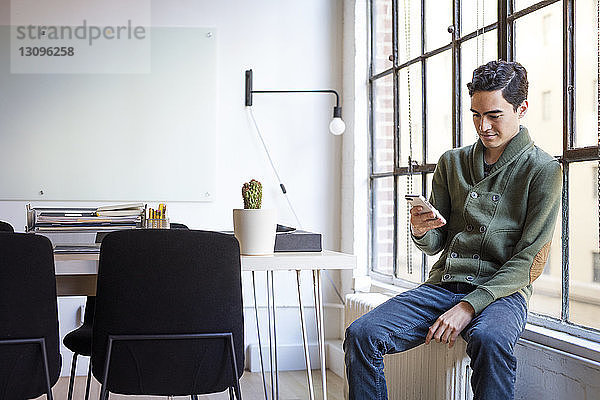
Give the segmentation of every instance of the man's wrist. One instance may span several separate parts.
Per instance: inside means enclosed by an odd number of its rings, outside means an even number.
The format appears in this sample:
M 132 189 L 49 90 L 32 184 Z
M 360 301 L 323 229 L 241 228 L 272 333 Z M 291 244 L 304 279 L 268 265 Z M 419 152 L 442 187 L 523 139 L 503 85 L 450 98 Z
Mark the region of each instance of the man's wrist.
M 412 226 L 411 224 L 411 233 L 416 240 L 421 239 L 426 235 L 427 231 L 423 232 L 424 233 L 417 232 L 416 233 Z
M 460 301 L 459 304 L 465 311 L 468 311 L 473 317 L 475 314 L 475 310 L 471 304 L 469 302 L 465 301 Z

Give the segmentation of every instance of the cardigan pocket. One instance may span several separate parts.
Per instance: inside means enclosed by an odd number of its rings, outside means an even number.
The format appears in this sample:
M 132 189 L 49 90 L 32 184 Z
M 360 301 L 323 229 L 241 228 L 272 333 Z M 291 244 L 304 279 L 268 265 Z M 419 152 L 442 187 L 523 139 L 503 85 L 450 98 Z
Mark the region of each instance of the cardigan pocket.
M 522 230 L 510 229 L 502 229 L 489 233 L 484 243 L 483 247 L 485 251 L 484 257 L 501 265 L 508 261 L 513 255 L 514 249 L 522 234 Z
M 480 259 L 478 271 L 476 279 L 477 280 L 476 284 L 482 284 L 486 282 L 497 272 L 500 266 L 494 262 L 481 260 Z

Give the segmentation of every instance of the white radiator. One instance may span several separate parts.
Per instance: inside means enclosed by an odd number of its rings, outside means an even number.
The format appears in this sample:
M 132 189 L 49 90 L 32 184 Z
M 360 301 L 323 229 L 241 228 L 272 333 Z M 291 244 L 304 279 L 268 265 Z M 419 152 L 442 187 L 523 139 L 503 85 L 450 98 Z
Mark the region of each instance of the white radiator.
M 466 354 L 466 343 L 460 336 L 451 350 L 445 345 L 433 342 L 429 345 L 422 345 L 408 351 L 384 357 L 385 373 L 388 390 L 388 396 L 390 400 L 471 400 L 473 396 L 470 386 L 470 375 L 469 358 Z M 359 293 L 346 295 L 345 322 L 346 327 L 356 319 L 387 300 L 389 296 L 377 293 Z

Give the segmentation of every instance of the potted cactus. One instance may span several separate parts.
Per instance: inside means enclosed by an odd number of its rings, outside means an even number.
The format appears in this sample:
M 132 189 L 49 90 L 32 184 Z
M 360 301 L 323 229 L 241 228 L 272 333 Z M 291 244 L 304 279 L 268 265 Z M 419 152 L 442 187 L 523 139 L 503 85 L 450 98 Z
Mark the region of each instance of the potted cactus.
M 252 179 L 249 183 L 247 182 L 243 184 L 242 189 L 242 194 L 244 205 L 244 209 L 260 209 L 262 204 L 262 185 L 258 180 Z
M 244 205 L 243 209 L 233 209 L 234 233 L 240 244 L 241 254 L 248 255 L 259 255 L 272 254 L 274 250 L 274 246 L 276 229 L 276 213 L 274 209 L 262 209 L 262 184 L 258 181 L 253 179 L 248 182 L 244 183 L 242 187 L 242 196 Z

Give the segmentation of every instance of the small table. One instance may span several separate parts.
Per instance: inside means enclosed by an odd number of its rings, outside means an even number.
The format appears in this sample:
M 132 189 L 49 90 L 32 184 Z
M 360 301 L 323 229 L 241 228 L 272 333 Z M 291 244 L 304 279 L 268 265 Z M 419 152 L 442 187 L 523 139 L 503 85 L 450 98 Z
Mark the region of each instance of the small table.
M 299 307 L 310 400 L 314 400 L 314 388 L 310 371 L 310 361 L 305 316 L 301 296 L 300 271 L 305 270 L 312 271 L 313 290 L 317 316 L 316 321 L 319 345 L 319 354 L 323 387 L 323 399 L 327 399 L 325 364 L 323 309 L 321 281 L 321 270 L 334 270 L 353 269 L 356 265 L 356 257 L 348 254 L 325 250 L 321 252 L 293 252 L 277 253 L 266 256 L 241 256 L 242 271 L 251 271 L 254 297 L 254 305 L 258 330 L 258 307 L 256 299 L 255 272 L 265 271 L 267 275 L 267 305 L 269 320 L 269 336 L 271 360 L 271 399 L 279 399 L 278 380 L 276 330 L 275 322 L 275 309 L 273 279 L 273 271 L 296 271 Z M 99 253 L 61 253 L 54 256 L 58 296 L 95 296 Z M 264 369 L 262 361 L 262 351 L 260 339 L 260 332 L 258 332 L 259 344 L 259 350 L 261 354 L 261 368 L 266 400 L 268 397 Z

